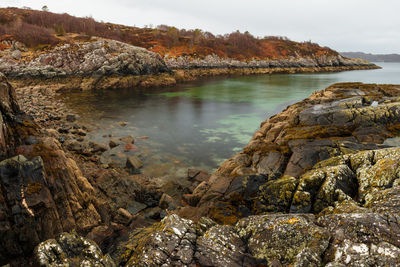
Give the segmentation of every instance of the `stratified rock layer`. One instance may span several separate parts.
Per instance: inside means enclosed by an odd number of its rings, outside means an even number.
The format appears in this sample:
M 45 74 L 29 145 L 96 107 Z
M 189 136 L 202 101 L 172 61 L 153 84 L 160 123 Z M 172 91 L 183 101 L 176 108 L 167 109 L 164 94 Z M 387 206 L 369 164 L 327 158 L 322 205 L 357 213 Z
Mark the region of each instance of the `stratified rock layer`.
M 43 138 L 38 137 L 39 133 L 37 127 L 30 118 L 20 112 L 15 100 L 14 91 L 2 74 L 1 76 L 0 87 L 2 94 L 2 102 L 0 106 L 2 122 L 0 176 L 0 263 L 5 264 L 9 261 L 20 260 L 30 255 L 37 244 L 42 241 L 54 237 L 59 233 L 74 229 L 82 234 L 88 233 L 95 227 L 105 223 L 106 206 L 102 201 L 95 198 L 96 190 L 81 173 L 75 161 L 67 157 L 57 140 L 49 137 Z M 14 157 L 5 159 L 10 156 Z
M 324 67 L 347 66 L 372 66 L 375 65 L 365 60 L 350 58 L 346 58 L 340 55 L 324 55 L 318 56 L 314 55 L 309 57 L 291 57 L 280 59 L 257 60 L 255 59 L 246 61 L 242 61 L 228 58 L 222 58 L 214 54 L 213 55 L 209 55 L 204 58 L 194 58 L 185 56 L 175 57 L 170 57 L 166 56 L 164 59 L 168 67 L 172 69 L 183 69 L 206 68 L 283 68 Z
M 20 110 L 16 101 L 15 92 L 11 85 L 8 82 L 5 76 L 0 72 L 0 135 L 0 159 L 4 159 L 5 157 L 13 154 L 15 147 L 19 142 L 20 137 L 15 133 L 15 128 L 17 125 L 19 120 L 17 116 L 20 112 Z

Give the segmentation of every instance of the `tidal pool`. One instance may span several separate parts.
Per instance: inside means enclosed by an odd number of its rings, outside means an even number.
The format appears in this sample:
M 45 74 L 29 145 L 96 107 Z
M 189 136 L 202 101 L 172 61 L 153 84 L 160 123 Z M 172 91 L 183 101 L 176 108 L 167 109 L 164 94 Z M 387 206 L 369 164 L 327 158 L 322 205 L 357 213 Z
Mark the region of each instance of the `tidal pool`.
M 111 134 L 117 137 L 131 135 L 135 137 L 148 136 L 148 139 L 136 139 L 135 148 L 131 153 L 142 159 L 145 165 L 141 172 L 150 176 L 184 176 L 188 168 L 195 168 L 212 171 L 225 160 L 239 151 L 247 144 L 262 121 L 284 109 L 288 105 L 308 97 L 314 91 L 323 89 L 334 83 L 341 82 L 390 83 L 400 84 L 400 63 L 377 63 L 384 69 L 374 70 L 366 70 L 332 73 L 306 74 L 279 74 L 213 79 L 205 80 L 169 88 L 140 90 L 136 88 L 120 90 L 77 92 L 65 94 L 63 98 L 67 105 L 81 115 L 82 119 L 95 130 L 88 134 L 91 139 L 108 144 L 109 137 L 102 137 Z M 107 153 L 123 158 L 121 147 Z M 120 121 L 127 122 L 126 126 L 120 126 Z

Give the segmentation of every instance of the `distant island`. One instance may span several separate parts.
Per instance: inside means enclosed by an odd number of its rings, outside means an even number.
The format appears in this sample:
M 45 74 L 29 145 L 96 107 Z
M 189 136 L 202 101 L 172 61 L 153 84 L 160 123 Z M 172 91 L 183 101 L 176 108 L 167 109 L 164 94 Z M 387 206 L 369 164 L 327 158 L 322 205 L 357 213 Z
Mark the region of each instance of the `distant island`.
M 354 58 L 358 58 L 372 62 L 400 62 L 400 54 L 374 54 L 359 52 L 340 52 L 341 55 L 345 57 Z

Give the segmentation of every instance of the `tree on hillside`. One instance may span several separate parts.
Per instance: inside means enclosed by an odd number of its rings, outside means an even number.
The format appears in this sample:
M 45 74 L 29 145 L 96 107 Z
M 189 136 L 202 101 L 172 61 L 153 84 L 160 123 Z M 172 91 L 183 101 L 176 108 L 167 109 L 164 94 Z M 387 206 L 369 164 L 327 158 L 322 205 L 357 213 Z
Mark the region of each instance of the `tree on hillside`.
M 65 34 L 65 30 L 63 24 L 59 24 L 61 25 L 54 25 L 54 29 L 55 31 L 57 36 L 64 36 Z
M 49 12 L 49 9 L 47 5 L 45 5 L 42 7 L 42 11 Z
M 175 27 L 170 27 L 167 32 L 168 39 L 167 42 L 168 47 L 170 48 L 178 44 L 179 40 L 179 30 Z

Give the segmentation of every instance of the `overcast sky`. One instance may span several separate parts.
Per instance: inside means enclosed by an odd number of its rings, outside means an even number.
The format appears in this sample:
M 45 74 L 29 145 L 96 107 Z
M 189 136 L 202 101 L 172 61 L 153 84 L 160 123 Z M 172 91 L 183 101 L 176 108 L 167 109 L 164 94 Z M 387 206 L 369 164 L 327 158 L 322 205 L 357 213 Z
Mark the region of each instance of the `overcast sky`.
M 47 5 L 50 11 L 58 13 L 67 13 L 78 16 L 92 16 L 95 20 L 136 26 L 165 24 L 182 28 L 190 29 L 199 28 L 217 34 L 229 33 L 236 30 L 247 31 L 256 36 L 276 35 L 286 36 L 295 41 L 312 41 L 339 51 L 360 51 L 374 53 L 400 53 L 400 0 L 246 0 L 129 0 L 70 0 L 66 1 L 58 0 L 0 0 L 0 7 L 14 6 L 19 7 L 27 6 L 39 10 L 43 5 Z

